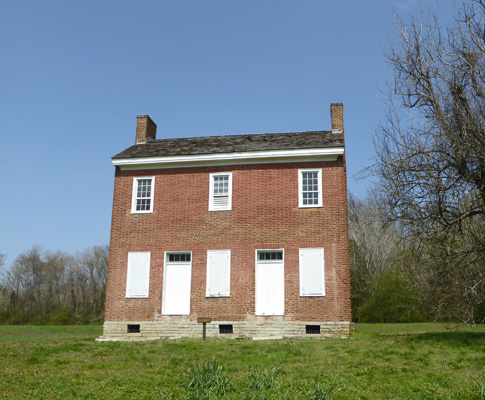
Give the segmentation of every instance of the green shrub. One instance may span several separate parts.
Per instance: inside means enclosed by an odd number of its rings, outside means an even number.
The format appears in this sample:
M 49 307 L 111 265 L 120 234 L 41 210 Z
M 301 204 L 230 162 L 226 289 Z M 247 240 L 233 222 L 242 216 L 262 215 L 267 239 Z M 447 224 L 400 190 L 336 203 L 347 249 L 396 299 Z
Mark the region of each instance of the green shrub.
M 473 311 L 474 321 L 476 323 L 484 323 L 485 321 L 485 302 L 481 302 L 483 303 L 478 304 L 473 307 Z
M 382 276 L 378 282 L 373 296 L 366 300 L 358 312 L 359 322 L 378 323 L 401 322 L 422 322 L 424 318 L 419 301 L 416 295 L 410 287 L 408 283 L 397 270 L 390 270 Z
M 67 325 L 71 323 L 72 323 L 73 318 L 71 313 L 67 311 L 61 310 L 57 310 L 53 312 L 52 312 L 49 318 L 49 325 Z
M 18 317 L 14 311 L 14 310 L 10 308 L 5 308 L 7 309 L 0 310 L 0 324 L 15 324 L 15 323 L 18 318 Z

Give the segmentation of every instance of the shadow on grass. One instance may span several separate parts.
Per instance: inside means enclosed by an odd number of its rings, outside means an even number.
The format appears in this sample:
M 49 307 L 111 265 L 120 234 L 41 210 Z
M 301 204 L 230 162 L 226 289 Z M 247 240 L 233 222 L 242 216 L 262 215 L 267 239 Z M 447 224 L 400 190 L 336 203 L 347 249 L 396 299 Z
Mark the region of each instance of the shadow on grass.
M 446 332 L 432 332 L 416 334 L 406 335 L 410 340 L 417 341 L 423 341 L 430 342 L 441 343 L 452 346 L 454 345 L 459 346 L 481 346 L 485 345 L 485 332 L 474 332 L 452 331 Z

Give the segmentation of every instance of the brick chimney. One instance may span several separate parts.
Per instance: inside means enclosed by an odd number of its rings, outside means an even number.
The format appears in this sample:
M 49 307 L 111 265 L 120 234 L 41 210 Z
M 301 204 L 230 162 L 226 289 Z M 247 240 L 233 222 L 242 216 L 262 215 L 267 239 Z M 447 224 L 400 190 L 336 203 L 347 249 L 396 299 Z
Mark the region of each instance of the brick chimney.
M 343 103 L 332 103 L 331 106 L 331 115 L 332 129 L 332 133 L 342 133 L 342 137 L 344 133 L 343 111 Z
M 138 115 L 137 118 L 136 139 L 135 144 L 142 144 L 152 140 L 156 140 L 156 135 L 157 125 L 153 121 L 148 115 Z

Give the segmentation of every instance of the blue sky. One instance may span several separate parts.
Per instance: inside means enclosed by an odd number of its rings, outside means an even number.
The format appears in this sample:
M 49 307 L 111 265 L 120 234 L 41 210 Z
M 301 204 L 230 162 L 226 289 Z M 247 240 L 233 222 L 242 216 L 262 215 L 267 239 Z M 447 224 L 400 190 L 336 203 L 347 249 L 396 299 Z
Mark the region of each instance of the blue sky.
M 254 133 L 267 133 L 330 129 L 330 102 L 344 102 L 349 190 L 358 195 L 364 195 L 366 184 L 353 176 L 370 163 L 373 156 L 372 136 L 384 109 L 381 90 L 391 74 L 382 54 L 394 32 L 393 10 L 405 19 L 437 1 L 390 0 L 354 1 L 305 0 L 185 1 L 28 1 L 2 2 L 0 14 L 0 136 L 0 211 L 0 253 L 7 254 L 7 267 L 20 253 L 37 244 L 45 250 L 74 252 L 91 246 L 109 244 L 114 172 L 110 157 L 135 143 L 136 114 L 149 114 L 158 126 L 157 138 Z M 452 0 L 440 2 L 440 15 L 446 20 L 453 12 Z

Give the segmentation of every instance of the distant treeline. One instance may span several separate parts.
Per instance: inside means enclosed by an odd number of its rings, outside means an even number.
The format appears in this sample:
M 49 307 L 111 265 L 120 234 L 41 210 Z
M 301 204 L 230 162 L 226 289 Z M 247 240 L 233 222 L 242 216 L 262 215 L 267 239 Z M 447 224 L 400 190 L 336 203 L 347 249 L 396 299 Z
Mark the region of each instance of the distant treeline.
M 102 323 L 104 318 L 105 295 L 108 259 L 108 246 L 96 246 L 74 255 L 58 252 L 43 252 L 40 248 L 36 247 L 19 255 L 8 270 L 2 272 L 0 283 L 0 323 L 7 324 L 89 324 Z M 6 257 L 0 254 L 0 267 Z

